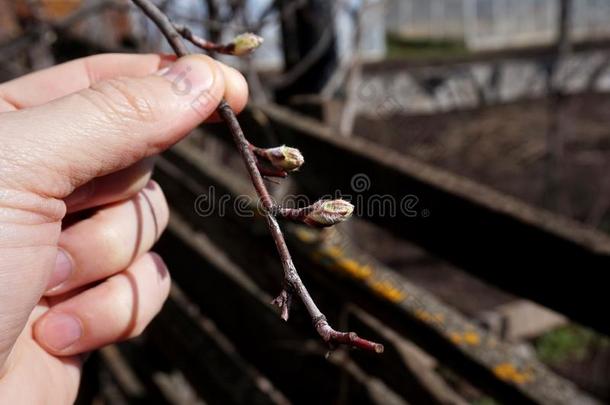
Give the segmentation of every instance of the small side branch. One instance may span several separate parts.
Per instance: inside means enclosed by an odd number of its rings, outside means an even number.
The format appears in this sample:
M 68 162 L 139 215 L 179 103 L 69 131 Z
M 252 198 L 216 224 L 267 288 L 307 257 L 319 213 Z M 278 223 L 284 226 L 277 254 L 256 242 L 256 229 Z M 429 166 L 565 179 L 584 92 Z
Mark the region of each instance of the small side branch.
M 251 33 L 247 33 L 239 35 L 231 42 L 227 44 L 219 44 L 200 37 L 193 33 L 188 27 L 181 25 L 175 25 L 175 29 L 183 38 L 199 48 L 209 52 L 214 52 L 222 54 L 237 56 L 243 56 L 251 53 L 263 43 L 263 38 Z
M 384 349 L 383 345 L 361 338 L 355 332 L 339 332 L 333 329 L 328 323 L 325 317 L 322 317 L 313 323 L 317 331 L 324 341 L 328 342 L 331 346 L 346 345 L 368 351 L 372 351 L 378 353 L 383 353 Z

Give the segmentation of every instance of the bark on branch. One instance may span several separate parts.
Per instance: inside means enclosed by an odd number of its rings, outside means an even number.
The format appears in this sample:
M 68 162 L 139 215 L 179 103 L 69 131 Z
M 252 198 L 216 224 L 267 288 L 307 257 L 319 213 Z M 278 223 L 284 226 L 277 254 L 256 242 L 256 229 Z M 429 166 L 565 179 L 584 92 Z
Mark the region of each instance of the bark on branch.
M 281 315 L 284 320 L 288 320 L 290 308 L 295 295 L 299 298 L 311 317 L 314 327 L 323 340 L 332 348 L 341 345 L 357 348 L 377 353 L 383 353 L 383 345 L 360 338 L 353 332 L 340 332 L 333 329 L 329 324 L 324 315 L 317 306 L 302 281 L 294 265 L 282 232 L 275 215 L 282 210 L 276 206 L 267 189 L 260 171 L 257 158 L 254 153 L 254 149 L 247 140 L 233 110 L 224 98 L 218 105 L 218 113 L 228 126 L 233 138 L 247 169 L 253 185 L 262 203 L 269 230 L 277 248 L 284 271 L 284 288 L 279 295 L 273 302 L 281 311 Z M 157 26 L 168 41 L 178 57 L 188 55 L 188 50 L 182 40 L 183 36 L 169 18 L 149 0 L 132 0 Z

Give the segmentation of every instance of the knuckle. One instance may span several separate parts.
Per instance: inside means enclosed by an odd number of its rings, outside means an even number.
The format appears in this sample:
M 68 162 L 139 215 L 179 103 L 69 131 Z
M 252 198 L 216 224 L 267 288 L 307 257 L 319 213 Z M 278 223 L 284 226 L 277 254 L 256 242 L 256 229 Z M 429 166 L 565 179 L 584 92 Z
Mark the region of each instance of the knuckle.
M 119 77 L 103 81 L 95 84 L 90 87 L 89 91 L 84 94 L 100 109 L 113 118 L 127 119 L 131 121 L 146 122 L 154 122 L 157 116 L 156 110 L 147 97 L 148 92 L 145 86 L 137 81 Z
M 104 283 L 105 292 L 104 295 L 112 300 L 112 311 L 114 322 L 114 327 L 124 335 L 131 335 L 131 332 L 135 329 L 134 320 L 136 314 L 134 314 L 134 296 L 128 289 L 129 281 L 124 277 L 118 276 L 107 279 Z
M 99 222 L 101 226 L 97 226 L 98 232 L 98 246 L 100 246 L 100 251 L 103 251 L 105 255 L 104 259 L 106 267 L 114 269 L 120 268 L 125 265 L 129 260 L 130 253 L 128 252 L 129 248 L 128 241 L 125 235 L 116 226 L 108 225 L 104 218 L 99 218 Z
M 155 281 L 155 288 L 157 292 L 153 297 L 157 297 L 153 306 L 155 308 L 153 316 L 159 311 L 168 297 L 171 289 L 171 277 L 168 269 L 162 257 L 152 251 L 147 254 L 150 265 L 149 269 L 153 273 L 153 277 Z
M 169 220 L 169 207 L 167 199 L 164 193 L 159 186 L 159 204 L 157 208 L 157 215 L 159 219 L 160 227 L 160 231 L 162 231 L 167 227 Z

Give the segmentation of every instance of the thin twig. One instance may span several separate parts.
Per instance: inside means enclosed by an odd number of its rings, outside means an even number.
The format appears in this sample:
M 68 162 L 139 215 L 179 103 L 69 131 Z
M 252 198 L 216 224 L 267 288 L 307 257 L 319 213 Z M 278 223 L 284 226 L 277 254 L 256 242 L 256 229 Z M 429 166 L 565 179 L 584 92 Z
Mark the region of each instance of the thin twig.
M 196 35 L 186 26 L 176 24 L 175 27 L 178 33 L 185 39 L 192 43 L 196 46 L 204 50 L 211 52 L 215 52 L 229 54 L 232 52 L 231 48 L 234 47 L 231 43 L 226 45 L 222 44 L 218 44 L 212 41 L 207 40 Z
M 176 30 L 173 24 L 166 14 L 161 11 L 155 4 L 148 0 L 132 0 L 134 4 L 138 6 L 157 26 L 168 42 L 178 57 L 187 56 L 189 52 L 186 46 L 182 41 L 182 37 Z
M 278 210 L 267 189 L 257 163 L 257 159 L 250 144 L 246 138 L 233 110 L 224 98 L 218 105 L 218 113 L 228 126 L 250 176 L 253 185 L 262 203 L 263 209 L 271 235 L 276 245 L 284 271 L 284 288 L 274 302 L 281 310 L 281 315 L 284 320 L 288 320 L 291 303 L 295 294 L 302 301 L 312 320 L 316 330 L 323 340 L 332 347 L 340 345 L 344 345 L 378 353 L 383 352 L 383 345 L 360 338 L 353 332 L 337 332 L 328 323 L 326 319 L 313 300 L 298 274 L 293 262 L 282 232 L 275 216 Z M 148 0 L 132 0 L 158 27 L 179 57 L 187 55 L 188 51 L 182 40 L 181 35 L 167 16 L 152 3 Z
M 195 34 L 187 27 L 183 25 L 175 25 L 177 32 L 185 39 L 201 49 L 210 52 L 214 52 L 229 55 L 233 55 L 235 51 L 235 43 L 233 42 L 226 44 L 219 44 L 209 40 L 200 37 Z
M 181 37 L 198 47 L 209 52 L 215 52 L 224 54 L 241 56 L 245 52 L 251 52 L 262 43 L 262 38 L 252 34 L 246 34 L 238 37 L 235 39 L 247 39 L 250 46 L 243 50 L 236 41 L 226 44 L 218 44 L 195 35 L 187 26 L 175 24 L 168 18 L 166 14 L 153 4 L 145 0 L 133 0 L 136 5 L 138 5 L 149 18 L 154 21 L 157 26 L 163 33 L 178 56 L 183 56 L 189 53 L 188 50 L 180 38 Z

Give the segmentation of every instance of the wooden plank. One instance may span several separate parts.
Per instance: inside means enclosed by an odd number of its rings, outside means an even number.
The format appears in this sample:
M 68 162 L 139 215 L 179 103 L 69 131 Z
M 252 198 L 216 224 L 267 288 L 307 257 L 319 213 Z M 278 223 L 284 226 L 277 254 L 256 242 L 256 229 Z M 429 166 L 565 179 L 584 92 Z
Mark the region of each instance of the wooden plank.
M 556 375 L 533 356 L 522 354 L 517 346 L 499 340 L 493 335 L 456 311 L 370 256 L 363 254 L 340 232 L 316 235 L 305 227 L 290 227 L 288 235 L 298 267 L 323 280 L 329 289 L 328 293 L 349 299 L 364 307 L 391 328 L 416 343 L 483 391 L 510 403 L 569 404 L 596 404 L 597 400 L 582 392 L 572 383 Z M 327 275 L 321 272 L 320 267 L 327 269 Z
M 177 367 L 205 399 L 213 403 L 242 404 L 246 403 L 257 404 L 289 404 L 288 400 L 265 378 L 243 359 L 237 352 L 223 337 L 210 320 L 203 317 L 180 290 L 174 286 L 169 300 L 162 311 L 149 328 L 148 336 L 158 351 L 164 354 L 173 367 Z
M 357 330 L 364 335 L 376 341 L 384 341 L 385 348 L 384 356 L 368 356 L 355 352 L 352 357 L 362 367 L 380 377 L 392 388 L 407 398 L 417 398 L 416 403 L 447 405 L 467 405 L 467 401 L 460 397 L 436 371 L 437 361 L 428 354 L 369 314 L 357 308 L 350 308 L 347 315 L 348 324 L 350 329 Z M 411 379 L 416 380 L 409 384 L 404 384 Z
M 113 353 L 102 353 L 102 359 L 105 364 L 112 362 L 115 366 L 107 366 L 112 372 L 114 379 L 118 381 L 122 392 L 128 396 L 130 403 L 149 403 L 175 405 L 205 405 L 205 401 L 199 396 L 195 389 L 188 381 L 180 370 L 172 367 L 161 351 L 152 345 L 146 334 L 144 336 L 124 342 L 116 346 L 117 350 Z M 138 392 L 135 388 L 139 385 L 143 385 L 146 395 L 138 397 L 128 393 Z
M 121 354 L 118 348 L 114 345 L 103 348 L 100 351 L 100 356 L 105 366 L 111 373 L 121 389 L 129 399 L 135 401 L 139 400 L 140 401 L 144 400 L 147 393 L 145 387 L 129 364 Z
M 610 307 L 610 296 L 606 292 L 606 281 L 610 271 L 610 237 L 574 221 L 528 205 L 521 201 L 465 178 L 457 176 L 362 139 L 341 137 L 322 124 L 280 107 L 268 105 L 257 107 L 264 113 L 279 141 L 299 148 L 304 153 L 307 164 L 293 177 L 312 199 L 339 191 L 356 202 L 359 215 L 419 245 L 426 250 L 499 287 L 553 309 L 606 334 L 610 333 L 610 324 L 599 312 L 599 308 Z M 264 132 L 251 116 L 244 114 L 242 121 L 251 140 L 264 146 L 266 142 Z M 385 212 L 378 208 L 389 196 L 397 215 L 390 215 L 387 206 Z M 213 128 L 224 140 L 222 128 Z M 361 189 L 354 183 L 362 180 Z M 414 206 L 407 205 L 416 201 Z

